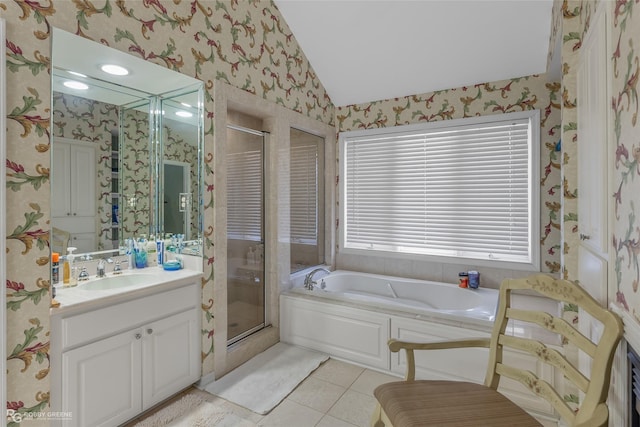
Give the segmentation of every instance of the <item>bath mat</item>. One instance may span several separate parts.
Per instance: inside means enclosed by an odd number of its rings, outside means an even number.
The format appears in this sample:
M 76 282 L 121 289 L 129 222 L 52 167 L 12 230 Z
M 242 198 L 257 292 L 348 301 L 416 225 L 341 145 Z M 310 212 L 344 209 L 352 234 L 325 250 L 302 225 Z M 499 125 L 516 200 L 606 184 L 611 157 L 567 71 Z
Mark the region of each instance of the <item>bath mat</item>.
M 202 397 L 197 394 L 189 393 L 180 399 L 161 409 L 137 423 L 133 427 L 207 427 L 211 426 L 222 427 L 247 427 L 256 425 L 246 420 L 241 418 L 223 405 L 213 403 Z
M 288 395 L 312 372 L 323 362 L 330 358 L 325 354 L 283 343 L 278 343 L 234 370 L 218 380 L 208 385 L 205 390 L 210 393 L 260 414 L 267 414 Z

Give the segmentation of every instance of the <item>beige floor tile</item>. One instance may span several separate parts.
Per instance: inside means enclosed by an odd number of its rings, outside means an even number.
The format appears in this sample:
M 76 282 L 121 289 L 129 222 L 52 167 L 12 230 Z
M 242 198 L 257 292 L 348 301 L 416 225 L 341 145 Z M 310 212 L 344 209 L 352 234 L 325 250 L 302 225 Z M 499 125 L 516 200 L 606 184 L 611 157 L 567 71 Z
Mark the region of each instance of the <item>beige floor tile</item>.
M 316 410 L 325 413 L 332 407 L 345 392 L 346 388 L 310 376 L 304 382 L 300 384 L 288 398 L 298 403 Z
M 384 383 L 396 381 L 399 381 L 403 378 L 393 376 L 368 369 L 365 370 L 356 380 L 349 389 L 368 395 L 373 396 L 373 390 L 378 386 Z
M 313 377 L 347 388 L 350 387 L 357 378 L 364 370 L 363 368 L 333 359 L 330 359 L 312 373 Z
M 357 426 L 366 427 L 370 425 L 371 417 L 376 405 L 376 401 L 374 397 L 351 390 L 347 390 L 334 406 L 329 410 L 328 414 L 341 420 L 348 422 Z
M 329 415 L 325 415 L 316 426 L 317 427 L 354 427 L 355 425 L 341 420 L 336 418 Z
M 257 425 L 261 427 L 283 427 L 287 426 L 304 427 L 312 427 L 316 425 L 324 415 L 323 413 L 302 405 L 287 399 L 282 402 L 270 413 L 263 418 Z

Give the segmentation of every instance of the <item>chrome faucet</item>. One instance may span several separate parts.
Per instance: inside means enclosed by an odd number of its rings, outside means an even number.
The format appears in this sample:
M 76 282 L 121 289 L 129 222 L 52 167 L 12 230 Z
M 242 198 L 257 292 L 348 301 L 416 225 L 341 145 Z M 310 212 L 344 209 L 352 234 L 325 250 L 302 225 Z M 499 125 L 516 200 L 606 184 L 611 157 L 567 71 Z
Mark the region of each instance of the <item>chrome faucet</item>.
M 318 283 L 312 279 L 315 273 L 323 271 L 330 275 L 331 271 L 327 269 L 323 268 L 316 268 L 306 275 L 304 281 L 304 288 L 309 290 L 313 290 L 315 285 Z
M 105 266 L 105 261 L 110 264 L 114 262 L 113 261 L 110 257 L 106 260 L 101 258 L 98 263 L 97 266 L 97 274 L 96 272 L 97 277 L 101 278 L 105 277 L 105 270 L 106 264 Z

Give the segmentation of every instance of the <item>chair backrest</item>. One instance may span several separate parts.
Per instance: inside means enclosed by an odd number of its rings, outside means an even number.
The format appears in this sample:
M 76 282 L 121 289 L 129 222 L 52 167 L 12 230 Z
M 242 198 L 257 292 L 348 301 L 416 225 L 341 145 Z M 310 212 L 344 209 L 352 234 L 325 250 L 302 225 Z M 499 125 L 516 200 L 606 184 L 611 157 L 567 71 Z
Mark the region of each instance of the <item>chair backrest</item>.
M 59 253 L 61 255 L 65 255 L 67 252 L 67 248 L 69 243 L 70 237 L 70 233 L 61 229 L 54 227 L 52 227 L 50 243 L 51 251 Z
M 604 308 L 582 288 L 575 283 L 541 274 L 521 279 L 508 279 L 503 282 L 500 289 L 500 298 L 491 340 L 489 363 L 485 384 L 497 390 L 501 375 L 518 381 L 535 394 L 550 402 L 562 418 L 573 426 L 585 423 L 591 426 L 606 425 L 608 417 L 608 410 L 605 402 L 607 398 L 614 354 L 623 332 L 622 322 L 616 314 Z M 582 309 L 602 324 L 602 334 L 598 342 L 594 342 L 579 331 L 575 325 L 559 317 L 543 312 L 512 307 L 512 294 L 521 291 L 530 291 L 565 304 L 572 304 Z M 527 353 L 535 357 L 541 362 L 552 366 L 561 371 L 565 380 L 573 384 L 585 394 L 576 413 L 566 402 L 558 391 L 550 384 L 529 371 L 503 363 L 502 348 L 509 348 Z M 591 358 L 591 372 L 590 377 L 585 376 L 574 363 L 557 350 L 539 341 L 506 334 L 507 326 L 510 320 L 520 323 L 524 322 L 535 328 L 540 328 L 561 336 L 562 343 L 574 345 Z

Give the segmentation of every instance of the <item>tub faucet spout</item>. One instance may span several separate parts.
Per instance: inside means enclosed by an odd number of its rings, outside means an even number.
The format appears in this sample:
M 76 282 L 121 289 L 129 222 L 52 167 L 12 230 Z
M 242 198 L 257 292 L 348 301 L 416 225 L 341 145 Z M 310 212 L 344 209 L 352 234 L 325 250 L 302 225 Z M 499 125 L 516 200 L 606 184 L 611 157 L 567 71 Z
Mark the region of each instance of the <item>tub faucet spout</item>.
M 323 268 L 316 268 L 306 275 L 304 281 L 304 288 L 309 290 L 313 290 L 315 285 L 318 283 L 312 279 L 315 273 L 323 271 L 324 272 L 328 274 L 331 274 L 330 270 Z

